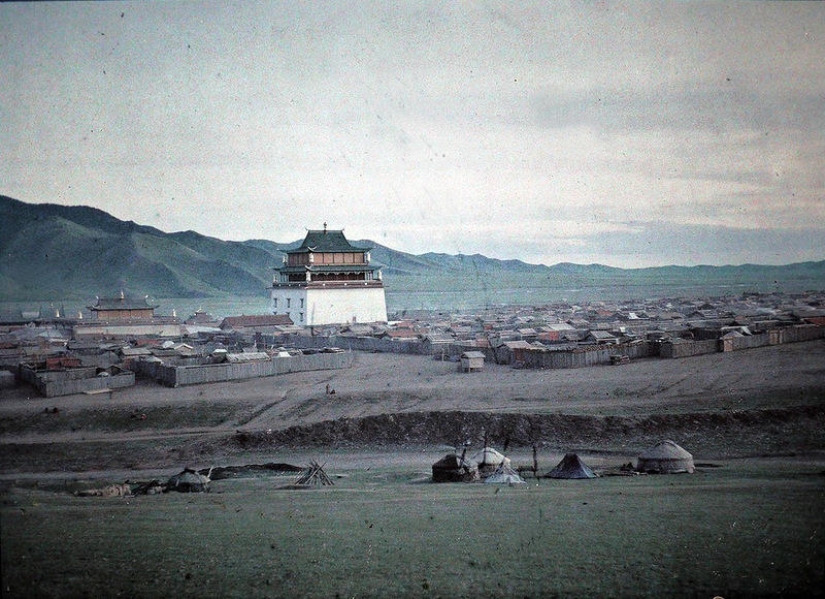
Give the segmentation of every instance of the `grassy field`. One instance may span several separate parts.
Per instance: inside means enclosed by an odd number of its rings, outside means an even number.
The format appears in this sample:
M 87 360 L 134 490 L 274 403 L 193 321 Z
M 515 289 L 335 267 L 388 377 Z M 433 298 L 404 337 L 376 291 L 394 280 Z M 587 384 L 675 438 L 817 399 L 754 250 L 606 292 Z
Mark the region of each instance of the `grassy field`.
M 825 343 L 811 342 L 678 360 L 638 360 L 624 366 L 553 371 L 518 370 L 492 364 L 468 377 L 456 372 L 455 366 L 422 356 L 359 354 L 354 368 L 169 389 L 145 382 L 110 396 L 34 397 L 24 386 L 0 394 L 0 560 L 3 597 L 520 597 L 820 597 L 825 583 Z M 488 437 L 519 466 L 532 464 L 531 440 L 538 441 L 539 472 L 548 472 L 566 451 L 576 451 L 596 470 L 625 464 L 659 439 L 672 438 L 706 466 L 694 475 L 610 477 L 589 481 L 532 481 L 527 488 L 429 483 L 430 466 L 447 452 L 443 445 L 472 440 L 474 451 Z M 183 467 L 234 466 L 280 462 L 302 465 L 319 458 L 337 478 L 335 487 L 287 491 L 288 477 L 251 477 L 214 481 L 210 494 L 146 496 L 110 499 L 74 496 L 73 491 L 131 480 L 166 479 Z M 327 384 L 338 390 L 333 400 L 323 392 Z
M 210 494 L 178 494 L 108 499 L 74 497 L 73 483 L 7 486 L 1 497 L 2 597 L 513 597 L 697 597 L 810 596 L 820 594 L 825 578 L 825 480 L 822 460 L 794 458 L 734 460 L 693 475 L 606 477 L 590 481 L 531 481 L 527 488 L 479 484 L 434 484 L 427 481 L 428 461 L 408 456 L 368 470 L 357 466 L 358 456 L 349 456 L 337 467 L 335 455 L 327 462 L 327 472 L 340 475 L 334 487 L 294 490 L 279 488 L 292 479 L 276 477 L 214 481 Z

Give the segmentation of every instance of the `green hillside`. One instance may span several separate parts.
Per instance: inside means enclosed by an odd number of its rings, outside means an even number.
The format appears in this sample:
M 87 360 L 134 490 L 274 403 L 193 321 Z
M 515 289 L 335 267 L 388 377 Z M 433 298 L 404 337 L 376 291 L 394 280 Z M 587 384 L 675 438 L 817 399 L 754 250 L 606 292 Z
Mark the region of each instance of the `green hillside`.
M 7 301 L 55 299 L 87 299 L 123 291 L 140 296 L 191 298 L 237 296 L 262 297 L 272 280 L 273 269 L 281 264 L 284 250 L 299 246 L 301 239 L 285 244 L 261 239 L 242 242 L 223 241 L 191 231 L 171 233 L 117 219 L 99 209 L 42 204 L 29 204 L 0 195 L 0 299 Z M 638 269 L 622 269 L 601 265 L 556 264 L 552 266 L 528 264 L 517 260 L 496 260 L 481 255 L 413 254 L 396 251 L 368 240 L 351 240 L 354 245 L 371 248 L 372 262 L 382 266 L 386 289 L 396 292 L 431 291 L 492 291 L 506 289 L 592 289 L 595 297 L 607 289 L 627 289 L 627 297 L 667 294 L 668 290 L 696 289 L 721 287 L 790 290 L 825 289 L 825 261 L 779 266 L 750 265 L 728 266 L 665 267 Z
M 167 234 L 157 229 L 118 220 L 102 211 L 91 208 L 27 204 L 0 195 L 0 296 L 7 301 L 50 298 L 85 299 L 98 295 L 108 295 L 121 290 L 139 295 L 149 294 L 158 297 L 202 297 L 231 294 L 244 295 L 260 295 L 271 281 L 272 269 L 281 260 L 266 251 L 239 242 L 227 242 L 190 232 Z

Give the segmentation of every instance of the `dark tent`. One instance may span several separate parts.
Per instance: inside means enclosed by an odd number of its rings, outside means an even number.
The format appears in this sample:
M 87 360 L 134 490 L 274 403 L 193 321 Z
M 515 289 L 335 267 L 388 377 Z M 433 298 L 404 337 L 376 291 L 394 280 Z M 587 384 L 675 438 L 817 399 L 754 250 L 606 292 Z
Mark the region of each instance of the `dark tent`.
M 460 456 L 453 454 L 448 454 L 432 466 L 433 482 L 469 482 L 479 480 L 479 474 L 478 469 L 474 464 Z
M 208 492 L 209 488 L 211 469 L 209 475 L 203 475 L 194 470 L 186 467 L 183 471 L 171 477 L 167 482 L 165 487 L 167 491 L 174 491 L 187 493 L 190 492 Z
M 568 453 L 556 467 L 544 476 L 548 478 L 563 479 L 584 479 L 595 478 L 598 476 L 574 453 Z

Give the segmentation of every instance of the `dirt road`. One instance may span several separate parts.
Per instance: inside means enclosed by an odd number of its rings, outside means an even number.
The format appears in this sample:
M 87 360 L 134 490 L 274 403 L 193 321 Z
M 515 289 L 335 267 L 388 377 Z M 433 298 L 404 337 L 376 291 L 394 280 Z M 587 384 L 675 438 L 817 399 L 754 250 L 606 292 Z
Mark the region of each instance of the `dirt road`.
M 741 415 L 725 421 L 732 431 L 770 412 L 770 418 L 762 419 L 760 435 L 793 433 L 795 427 L 816 427 L 822 418 L 825 395 L 825 343 L 821 341 L 672 360 L 640 360 L 623 365 L 564 370 L 532 371 L 486 363 L 483 373 L 459 373 L 455 364 L 418 356 L 362 353 L 351 369 L 291 374 L 267 378 L 170 389 L 146 381 L 108 397 L 80 395 L 58 398 L 33 397 L 30 389 L 5 390 L 0 401 L 0 448 L 5 470 L 22 471 L 29 456 L 46 468 L 48 454 L 73 468 L 100 465 L 108 457 L 119 455 L 122 463 L 148 464 L 179 460 L 181 455 L 210 451 L 209 446 L 234 437 L 312 426 L 329 431 L 328 423 L 345 419 L 381 427 L 381 415 L 451 414 L 515 415 L 553 417 L 566 416 L 569 427 L 584 425 L 573 417 L 589 417 L 594 431 L 581 437 L 597 447 L 601 418 L 633 428 L 668 415 L 686 427 L 692 420 L 719 429 L 721 415 Z M 815 432 L 799 430 L 804 447 L 825 450 Z M 283 437 L 294 444 L 312 436 L 312 432 Z M 754 451 L 759 435 L 741 452 Z M 737 443 L 746 443 L 748 435 L 737 435 Z M 239 450 L 230 443 L 223 443 L 227 451 Z M 429 441 L 417 433 L 413 441 Z M 370 443 L 368 432 L 359 441 Z

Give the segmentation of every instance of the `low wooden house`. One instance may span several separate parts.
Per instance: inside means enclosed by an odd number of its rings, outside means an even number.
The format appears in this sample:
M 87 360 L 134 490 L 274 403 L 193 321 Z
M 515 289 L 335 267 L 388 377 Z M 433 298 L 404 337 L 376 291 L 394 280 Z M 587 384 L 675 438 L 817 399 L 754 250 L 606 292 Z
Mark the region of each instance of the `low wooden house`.
M 485 355 L 479 351 L 464 351 L 460 357 L 460 370 L 467 373 L 477 371 L 483 371 Z

